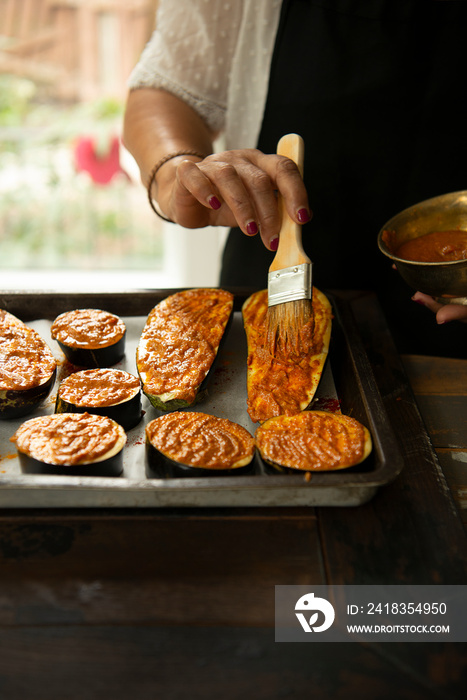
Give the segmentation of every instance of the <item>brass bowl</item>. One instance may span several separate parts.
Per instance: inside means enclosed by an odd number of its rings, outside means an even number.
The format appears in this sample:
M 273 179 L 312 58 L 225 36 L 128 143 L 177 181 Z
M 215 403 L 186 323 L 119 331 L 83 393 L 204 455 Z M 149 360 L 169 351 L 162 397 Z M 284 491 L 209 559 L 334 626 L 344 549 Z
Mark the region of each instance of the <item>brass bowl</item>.
M 378 246 L 381 252 L 393 261 L 401 276 L 412 288 L 434 297 L 441 303 L 467 304 L 467 259 L 445 262 L 421 262 L 405 260 L 397 256 L 394 252 L 402 244 L 409 240 L 434 231 L 461 229 L 467 229 L 467 190 L 442 195 L 423 201 L 404 210 L 392 218 L 383 226 L 378 235 Z

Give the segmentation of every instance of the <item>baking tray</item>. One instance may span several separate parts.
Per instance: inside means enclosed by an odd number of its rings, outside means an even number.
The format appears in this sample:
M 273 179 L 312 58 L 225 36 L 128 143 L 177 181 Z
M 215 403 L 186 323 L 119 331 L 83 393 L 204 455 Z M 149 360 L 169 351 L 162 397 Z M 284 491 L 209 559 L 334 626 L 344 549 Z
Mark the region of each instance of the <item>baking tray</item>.
M 349 306 L 344 300 L 329 295 L 334 315 L 329 357 L 315 399 L 315 408 L 334 409 L 339 405 L 342 412 L 354 416 L 370 429 L 374 450 L 364 463 L 343 471 L 315 473 L 307 481 L 302 474 L 266 474 L 258 462 L 253 474 L 247 476 L 164 479 L 147 478 L 145 467 L 144 429 L 147 422 L 161 414 L 143 397 L 144 416 L 141 423 L 129 432 L 124 455 L 124 471 L 120 477 L 78 477 L 22 474 L 14 445 L 9 439 L 21 422 L 37 415 L 53 412 L 58 383 L 63 375 L 59 368 L 56 385 L 50 396 L 39 409 L 24 418 L 0 422 L 0 508 L 95 508 L 295 506 L 357 506 L 370 500 L 379 488 L 393 480 L 402 469 L 403 461 Z M 0 292 L 0 307 L 8 310 L 40 333 L 62 366 L 64 357 L 49 332 L 51 322 L 59 313 L 76 308 L 100 308 L 122 316 L 127 326 L 126 357 L 115 366 L 136 374 L 135 353 L 140 334 L 149 311 L 163 298 L 179 289 L 94 293 Z M 206 400 L 196 405 L 194 409 L 237 421 L 253 434 L 256 427 L 246 412 L 246 343 L 241 314 L 241 306 L 247 295 L 236 293 L 233 322 L 217 361 Z

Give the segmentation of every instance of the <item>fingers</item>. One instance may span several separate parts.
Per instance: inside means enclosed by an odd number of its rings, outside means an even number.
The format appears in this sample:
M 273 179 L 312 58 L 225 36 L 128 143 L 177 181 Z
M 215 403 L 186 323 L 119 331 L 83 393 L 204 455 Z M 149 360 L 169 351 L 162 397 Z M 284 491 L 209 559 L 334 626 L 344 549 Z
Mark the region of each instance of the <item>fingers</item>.
M 259 220 L 262 239 L 266 246 L 272 250 L 277 250 L 281 221 L 277 199 L 278 192 L 282 198 L 289 215 L 297 224 L 303 224 L 310 220 L 311 216 L 306 189 L 301 175 L 295 163 L 289 159 L 282 156 L 267 156 L 257 151 L 258 157 L 258 167 L 256 175 L 249 180 L 250 186 L 250 195 L 254 199 Z
M 182 161 L 177 167 L 177 184 L 180 189 L 178 195 L 182 201 L 184 194 L 192 196 L 202 205 L 212 210 L 210 221 L 219 225 L 238 225 L 246 235 L 254 235 L 260 231 L 263 242 L 271 250 L 276 250 L 280 225 L 280 218 L 277 201 L 277 189 L 281 192 L 290 215 L 299 225 L 307 222 L 310 218 L 307 195 L 300 173 L 294 163 L 288 159 L 274 155 L 266 155 L 254 149 L 249 149 L 242 151 L 231 151 L 213 155 L 200 162 Z
M 448 304 L 442 306 L 436 315 L 436 319 L 438 324 L 443 324 L 447 322 L 456 321 L 460 321 L 467 324 L 467 307 L 462 305 L 454 304 Z
M 187 161 L 182 162 L 177 169 L 177 179 L 179 184 L 202 204 L 224 215 L 223 223 L 229 225 L 238 225 L 246 235 L 256 235 L 261 228 L 266 237 L 265 241 L 266 245 L 275 231 L 274 220 L 277 216 L 277 204 L 273 187 L 268 176 L 246 159 L 237 158 L 237 162 L 231 162 L 211 156 L 200 164 Z
M 412 297 L 412 300 L 421 305 L 429 309 L 435 314 L 440 309 L 442 305 L 438 302 L 437 302 L 430 296 L 417 291 Z
M 430 296 L 417 291 L 413 296 L 412 300 L 427 308 L 431 311 L 436 314 L 436 322 L 441 325 L 448 322 L 455 321 L 467 322 L 467 306 L 456 304 L 442 304 L 438 302 Z
M 193 196 L 203 205 L 214 210 L 220 209 L 221 205 L 218 191 L 214 184 L 204 174 L 197 166 L 197 163 L 189 160 L 183 160 L 178 166 L 176 175 L 179 186 L 185 188 L 189 194 Z
M 296 165 L 289 158 L 279 158 L 277 161 L 276 180 L 277 186 L 284 200 L 289 216 L 299 224 L 307 223 L 311 218 L 311 212 L 309 206 L 306 189 L 301 175 Z

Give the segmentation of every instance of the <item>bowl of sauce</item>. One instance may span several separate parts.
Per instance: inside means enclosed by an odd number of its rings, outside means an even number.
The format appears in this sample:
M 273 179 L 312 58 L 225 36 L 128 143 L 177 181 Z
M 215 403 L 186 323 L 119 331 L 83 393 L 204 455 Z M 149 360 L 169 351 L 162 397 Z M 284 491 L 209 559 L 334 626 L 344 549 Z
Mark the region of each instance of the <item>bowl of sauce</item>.
M 378 245 L 381 252 L 392 260 L 404 280 L 414 289 L 434 297 L 443 303 L 467 304 L 467 191 L 460 191 L 428 199 L 406 209 L 390 219 L 382 228 L 378 235 Z

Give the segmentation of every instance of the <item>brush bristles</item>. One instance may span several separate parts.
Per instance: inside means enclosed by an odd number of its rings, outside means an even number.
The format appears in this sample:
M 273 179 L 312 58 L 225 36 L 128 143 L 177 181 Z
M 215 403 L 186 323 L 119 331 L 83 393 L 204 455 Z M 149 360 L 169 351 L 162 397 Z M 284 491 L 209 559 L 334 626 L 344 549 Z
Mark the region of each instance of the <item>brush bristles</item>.
M 268 326 L 267 333 L 267 342 L 271 355 L 276 355 L 281 352 L 285 352 L 289 355 L 299 355 L 305 348 L 301 348 L 301 331 L 313 318 L 312 300 L 308 299 L 302 299 L 296 301 L 279 304 L 268 307 L 268 313 L 267 322 Z

